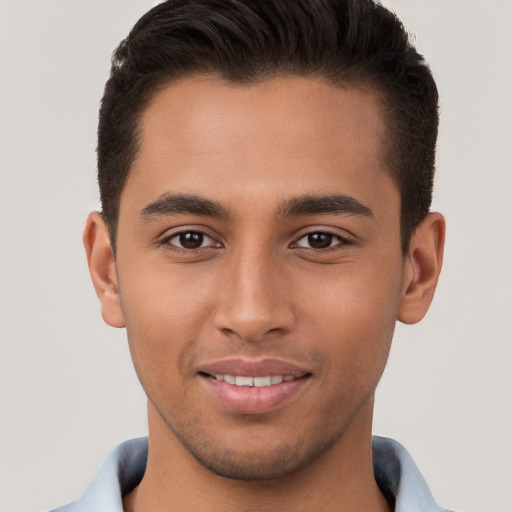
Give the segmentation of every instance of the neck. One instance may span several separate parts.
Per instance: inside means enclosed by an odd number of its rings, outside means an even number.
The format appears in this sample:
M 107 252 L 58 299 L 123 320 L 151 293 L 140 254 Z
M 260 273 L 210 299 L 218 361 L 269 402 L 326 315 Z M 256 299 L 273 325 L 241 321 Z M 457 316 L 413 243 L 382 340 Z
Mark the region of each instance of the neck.
M 324 454 L 305 468 L 293 474 L 281 478 L 252 481 L 235 480 L 216 475 L 202 465 L 186 450 L 162 421 L 155 410 L 149 407 L 149 448 L 146 472 L 139 486 L 122 500 L 125 512 L 140 512 L 147 509 L 156 512 L 168 511 L 171 503 L 173 510 L 206 510 L 210 512 L 260 512 L 263 506 L 284 512 L 321 510 L 325 512 L 344 511 L 390 512 L 391 508 L 377 486 L 373 472 L 371 441 L 371 424 L 372 404 L 368 404 L 368 411 L 361 410 L 358 416 L 337 442 Z M 367 423 L 370 414 L 369 428 L 361 429 L 361 423 Z

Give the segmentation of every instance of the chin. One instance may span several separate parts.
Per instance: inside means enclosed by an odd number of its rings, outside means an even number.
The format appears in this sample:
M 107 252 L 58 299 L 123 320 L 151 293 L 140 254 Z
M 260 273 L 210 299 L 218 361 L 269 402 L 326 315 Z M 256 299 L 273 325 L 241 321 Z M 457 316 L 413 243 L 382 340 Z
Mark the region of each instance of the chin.
M 191 453 L 198 462 L 204 467 L 216 475 L 226 478 L 245 481 L 257 481 L 284 478 L 299 471 L 309 464 L 316 457 L 306 456 L 297 456 L 300 454 L 292 454 L 288 447 L 284 447 L 276 450 L 272 453 L 245 454 L 230 452 L 225 452 L 221 454 L 215 454 L 211 452 Z
M 179 432 L 173 431 L 174 435 L 186 450 L 205 468 L 214 474 L 230 479 L 246 481 L 257 481 L 284 478 L 300 471 L 318 459 L 336 443 L 341 435 L 334 435 L 327 439 L 317 435 L 303 435 L 296 438 L 281 438 L 265 436 L 247 432 L 246 438 L 241 440 L 230 438 L 222 439 L 201 435 L 197 432 Z

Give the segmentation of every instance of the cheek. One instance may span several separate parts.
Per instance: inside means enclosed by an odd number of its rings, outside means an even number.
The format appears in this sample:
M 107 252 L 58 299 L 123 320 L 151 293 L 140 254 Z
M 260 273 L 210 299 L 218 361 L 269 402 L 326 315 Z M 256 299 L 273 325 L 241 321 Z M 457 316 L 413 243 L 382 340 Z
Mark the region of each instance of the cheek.
M 190 330 L 199 327 L 199 320 L 203 320 L 210 314 L 211 306 L 210 302 L 212 282 L 212 276 L 208 269 L 201 269 L 194 265 L 174 265 L 169 263 L 153 262 L 148 258 L 148 264 L 133 269 L 123 268 L 120 278 L 121 303 L 127 324 L 132 330 L 143 329 L 156 332 L 160 331 L 170 337 L 180 337 Z
M 362 265 L 347 269 L 334 270 L 325 280 L 317 278 L 315 290 L 304 304 L 303 314 L 314 328 L 310 336 L 317 340 L 318 348 L 326 353 L 333 366 L 331 374 L 334 379 L 348 379 L 356 387 L 360 387 L 361 381 L 368 379 L 373 380 L 376 385 L 384 368 L 388 356 L 397 316 L 400 295 L 401 267 L 398 263 L 386 267 L 378 265 L 366 266 Z
M 185 362 L 190 358 L 199 340 L 204 337 L 201 332 L 210 324 L 211 306 L 209 299 L 208 286 L 197 276 L 193 277 L 168 266 L 155 272 L 126 273 L 131 276 L 136 275 L 137 280 L 125 280 L 120 276 L 120 287 L 121 305 L 125 319 L 130 350 L 136 371 L 144 387 L 152 387 L 176 382 L 188 378 L 183 369 L 190 367 Z

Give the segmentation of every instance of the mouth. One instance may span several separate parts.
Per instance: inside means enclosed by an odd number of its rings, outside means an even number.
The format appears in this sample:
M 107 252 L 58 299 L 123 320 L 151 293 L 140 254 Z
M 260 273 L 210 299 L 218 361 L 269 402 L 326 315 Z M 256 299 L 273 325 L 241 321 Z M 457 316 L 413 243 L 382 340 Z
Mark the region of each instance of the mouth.
M 286 382 L 291 382 L 295 380 L 309 376 L 309 374 L 297 377 L 290 375 L 272 375 L 256 377 L 241 375 L 219 374 L 213 374 L 213 375 L 202 372 L 199 373 L 202 375 L 214 379 L 214 380 L 241 387 L 257 387 L 257 388 L 273 386 Z
M 312 377 L 312 373 L 293 364 L 274 360 L 255 361 L 237 360 L 227 360 L 213 363 L 202 368 L 198 373 L 205 385 L 207 391 L 216 404 L 226 411 L 247 414 L 261 414 L 273 411 L 296 400 Z

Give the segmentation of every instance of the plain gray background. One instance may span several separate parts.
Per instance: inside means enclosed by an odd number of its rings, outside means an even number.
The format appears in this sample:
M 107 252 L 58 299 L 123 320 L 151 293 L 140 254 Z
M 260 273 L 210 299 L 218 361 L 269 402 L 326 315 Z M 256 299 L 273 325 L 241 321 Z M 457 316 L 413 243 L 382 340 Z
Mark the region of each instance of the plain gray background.
M 95 173 L 95 136 L 98 105 L 108 72 L 111 51 L 142 13 L 157 2 L 145 0 L 0 0 L 0 392 L 0 509 L 4 512 L 43 511 L 77 498 L 109 449 L 123 440 L 146 434 L 145 400 L 131 366 L 124 331 L 104 326 L 88 274 L 80 236 L 87 211 L 98 207 Z M 426 319 L 418 326 L 398 326 L 390 361 L 377 394 L 375 433 L 396 438 L 410 450 L 440 505 L 467 512 L 512 510 L 512 343 L 512 156 L 512 1 L 506 0 L 391 0 L 384 2 L 398 13 L 432 66 L 441 94 L 442 113 L 435 206 L 447 216 L 448 230 L 445 265 L 434 304 Z

